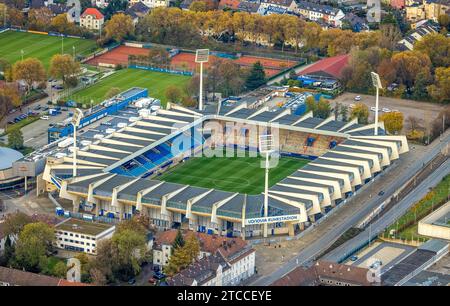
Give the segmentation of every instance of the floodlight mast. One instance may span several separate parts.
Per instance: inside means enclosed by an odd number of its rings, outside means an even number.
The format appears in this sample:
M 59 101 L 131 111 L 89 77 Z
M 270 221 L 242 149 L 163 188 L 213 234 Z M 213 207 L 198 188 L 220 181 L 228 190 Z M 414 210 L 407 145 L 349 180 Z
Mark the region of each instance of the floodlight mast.
M 209 58 L 209 49 L 197 49 L 196 52 L 196 56 L 195 61 L 200 64 L 200 71 L 199 90 L 199 110 L 203 110 L 203 63 L 208 62 Z
M 373 72 L 371 72 L 371 76 L 373 85 L 376 89 L 376 97 L 375 116 L 375 121 L 374 134 L 375 136 L 378 135 L 378 121 L 379 101 L 379 89 L 383 88 L 382 87 L 381 81 L 379 76 L 377 73 Z
M 77 146 L 76 131 L 80 124 L 81 119 L 83 116 L 83 112 L 78 108 L 76 108 L 73 115 L 71 122 L 73 126 L 73 137 L 74 141 L 73 148 L 73 177 L 76 177 L 77 173 L 77 154 L 76 156 Z
M 264 216 L 267 220 L 268 216 L 268 199 L 269 177 L 269 158 L 270 154 L 274 151 L 273 148 L 273 135 L 259 135 L 259 146 L 261 154 L 265 154 L 265 178 L 264 201 Z M 263 226 L 263 237 L 266 238 L 268 234 L 268 224 L 266 221 Z

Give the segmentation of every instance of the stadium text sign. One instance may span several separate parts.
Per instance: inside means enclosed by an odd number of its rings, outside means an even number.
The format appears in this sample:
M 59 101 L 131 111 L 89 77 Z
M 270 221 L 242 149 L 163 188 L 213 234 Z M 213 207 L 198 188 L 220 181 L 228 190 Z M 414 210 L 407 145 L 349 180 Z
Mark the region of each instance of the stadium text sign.
M 300 219 L 300 215 L 287 215 L 283 216 L 278 216 L 266 217 L 247 219 L 245 221 L 245 225 L 265 224 L 281 222 L 294 221 L 299 221 Z

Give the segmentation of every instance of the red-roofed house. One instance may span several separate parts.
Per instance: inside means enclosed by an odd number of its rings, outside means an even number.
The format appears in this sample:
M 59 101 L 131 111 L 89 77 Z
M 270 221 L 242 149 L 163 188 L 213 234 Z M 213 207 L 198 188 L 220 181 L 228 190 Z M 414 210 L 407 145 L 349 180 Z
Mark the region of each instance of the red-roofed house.
M 344 67 L 348 64 L 350 56 L 348 53 L 344 55 L 340 55 L 323 59 L 311 65 L 298 73 L 299 76 L 298 79 L 303 82 L 304 85 L 308 85 L 319 86 L 325 89 L 334 89 L 339 87 L 339 81 L 341 78 Z M 320 83 L 320 85 L 315 85 L 316 83 Z
M 241 2 L 240 0 L 220 0 L 219 5 L 219 9 L 224 9 L 226 8 L 234 10 L 238 10 L 238 7 Z
M 83 27 L 93 30 L 100 30 L 104 22 L 104 17 L 103 15 L 98 9 L 94 8 L 87 8 L 80 17 L 80 25 Z

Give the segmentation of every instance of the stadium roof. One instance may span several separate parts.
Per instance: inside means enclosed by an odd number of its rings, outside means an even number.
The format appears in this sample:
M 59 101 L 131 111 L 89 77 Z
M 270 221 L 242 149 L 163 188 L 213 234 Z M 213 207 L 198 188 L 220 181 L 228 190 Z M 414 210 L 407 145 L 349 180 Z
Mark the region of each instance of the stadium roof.
M 14 162 L 22 158 L 23 154 L 18 151 L 5 147 L 0 147 L 0 170 L 11 168 L 13 163 Z

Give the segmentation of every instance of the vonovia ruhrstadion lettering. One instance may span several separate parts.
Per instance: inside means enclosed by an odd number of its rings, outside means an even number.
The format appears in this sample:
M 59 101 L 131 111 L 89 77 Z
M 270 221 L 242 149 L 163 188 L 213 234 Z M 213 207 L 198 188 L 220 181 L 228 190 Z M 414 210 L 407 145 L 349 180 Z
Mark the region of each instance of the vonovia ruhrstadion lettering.
M 299 220 L 299 216 L 297 215 L 288 215 L 284 216 L 279 216 L 267 217 L 248 219 L 246 220 L 246 224 L 249 225 L 259 224 L 270 223 L 280 222 L 291 221 Z

